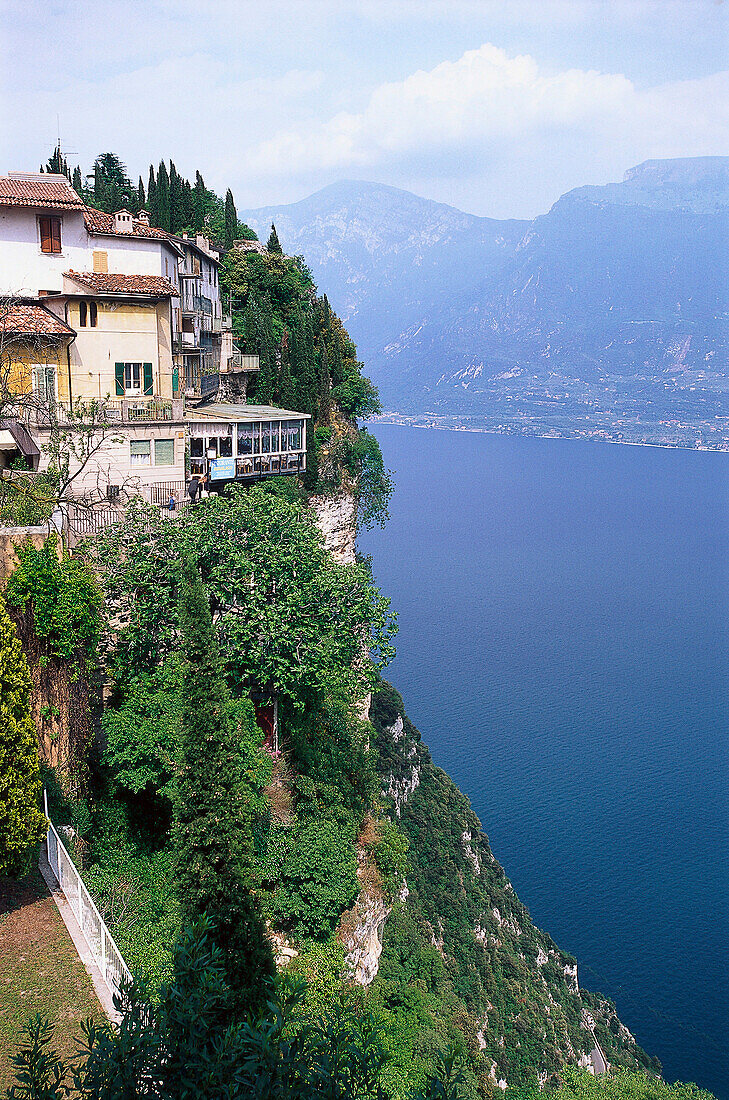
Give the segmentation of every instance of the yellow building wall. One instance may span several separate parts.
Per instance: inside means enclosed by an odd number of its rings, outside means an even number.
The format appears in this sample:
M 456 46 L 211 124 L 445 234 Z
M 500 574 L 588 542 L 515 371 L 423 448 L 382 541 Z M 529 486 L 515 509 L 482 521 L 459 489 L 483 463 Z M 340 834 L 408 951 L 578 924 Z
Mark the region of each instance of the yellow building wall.
M 40 345 L 35 345 L 31 342 L 24 342 L 19 338 L 9 340 L 0 353 L 0 367 L 3 377 L 3 384 L 7 384 L 9 391 L 16 394 L 31 394 L 33 385 L 32 367 L 38 365 L 53 366 L 56 371 L 57 398 L 64 401 L 68 386 L 68 375 L 66 349 L 66 342 L 52 341 L 44 337 Z
M 71 364 L 71 383 L 73 398 L 118 398 L 115 382 L 115 363 L 120 362 L 152 363 L 153 381 L 153 396 L 171 399 L 173 365 L 168 301 L 145 305 L 125 302 L 103 301 L 97 300 L 97 327 L 80 327 L 79 300 L 69 301 L 67 310 L 68 322 L 77 332 L 76 339 L 70 350 Z

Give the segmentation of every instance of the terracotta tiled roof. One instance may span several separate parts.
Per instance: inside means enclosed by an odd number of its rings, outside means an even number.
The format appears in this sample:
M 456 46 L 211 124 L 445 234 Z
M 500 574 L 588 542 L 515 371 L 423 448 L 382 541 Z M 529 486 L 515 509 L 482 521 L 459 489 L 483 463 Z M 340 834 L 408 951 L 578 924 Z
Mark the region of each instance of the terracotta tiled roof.
M 165 277 L 150 275 L 134 275 L 106 273 L 86 272 L 81 273 L 70 270 L 64 273 L 65 277 L 73 280 L 97 293 L 106 294 L 144 294 L 165 297 L 178 296 L 178 292 Z
M 0 206 L 25 206 L 59 208 L 83 208 L 84 202 L 72 188 L 65 176 L 53 174 L 24 175 L 19 174 L 0 178 Z
M 133 219 L 133 234 L 117 234 L 114 215 L 86 206 L 84 210 L 84 219 L 88 232 L 93 234 L 116 235 L 132 235 L 154 239 L 170 239 L 170 235 L 162 229 L 148 225 L 136 218 Z
M 42 335 L 54 336 L 75 335 L 74 331 L 59 318 L 39 302 L 24 300 L 12 300 L 7 303 L 0 304 L 0 331 L 15 334 Z

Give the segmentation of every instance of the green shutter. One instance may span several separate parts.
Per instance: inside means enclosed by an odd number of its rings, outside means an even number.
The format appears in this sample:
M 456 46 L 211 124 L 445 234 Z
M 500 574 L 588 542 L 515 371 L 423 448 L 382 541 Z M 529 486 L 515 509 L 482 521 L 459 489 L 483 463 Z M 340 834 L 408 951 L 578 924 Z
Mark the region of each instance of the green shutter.
M 115 377 L 116 395 L 123 397 L 125 392 L 124 381 L 124 363 L 117 362 L 115 365 Z
M 173 369 L 172 380 L 172 385 L 173 393 L 177 393 L 179 390 L 179 369 L 176 365 Z
M 144 395 L 153 395 L 153 384 L 152 363 L 143 363 L 143 379 L 144 383 L 143 390 Z

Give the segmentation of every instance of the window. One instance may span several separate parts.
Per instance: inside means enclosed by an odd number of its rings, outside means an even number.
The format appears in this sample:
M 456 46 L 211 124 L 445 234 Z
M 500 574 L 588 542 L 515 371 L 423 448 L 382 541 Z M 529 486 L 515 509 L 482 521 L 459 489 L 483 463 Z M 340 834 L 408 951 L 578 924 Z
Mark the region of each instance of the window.
M 97 304 L 93 301 L 88 303 L 82 300 L 79 304 L 79 326 L 82 327 L 97 327 Z
M 229 436 L 222 436 L 218 438 L 218 453 L 220 457 L 232 457 L 233 451 L 233 445 L 232 436 L 228 435 Z
M 151 444 L 149 440 L 139 440 L 137 441 L 130 441 L 130 462 L 132 466 L 141 466 L 150 464 L 151 456 Z
M 287 436 L 287 449 L 290 451 L 300 450 L 302 445 L 301 436 L 302 420 L 293 420 L 284 423 Z
M 108 272 L 108 251 L 94 250 L 92 254 L 93 262 L 93 272 L 107 274 Z
M 97 304 L 92 301 L 88 305 L 89 321 L 90 327 L 97 327 Z
M 154 443 L 155 461 L 155 465 L 174 465 L 174 439 L 155 439 Z
M 32 368 L 32 374 L 33 396 L 38 400 L 39 404 L 46 406 L 55 404 L 56 398 L 56 368 L 52 366 L 42 365 L 34 365 Z
M 79 303 L 79 327 L 87 327 L 87 304 L 84 300 Z
M 115 364 L 115 383 L 117 396 L 153 395 L 153 376 L 152 363 L 127 362 Z
M 39 217 L 39 224 L 41 251 L 47 254 L 61 254 L 61 219 L 57 217 Z
M 204 457 L 204 441 L 202 437 L 195 437 L 190 439 L 190 456 L 200 458 Z
M 253 424 L 247 423 L 242 423 L 237 425 L 237 433 L 238 455 L 251 455 L 253 452 Z
M 142 363 L 124 363 L 124 387 L 126 392 L 138 393 L 141 392 L 141 375 Z

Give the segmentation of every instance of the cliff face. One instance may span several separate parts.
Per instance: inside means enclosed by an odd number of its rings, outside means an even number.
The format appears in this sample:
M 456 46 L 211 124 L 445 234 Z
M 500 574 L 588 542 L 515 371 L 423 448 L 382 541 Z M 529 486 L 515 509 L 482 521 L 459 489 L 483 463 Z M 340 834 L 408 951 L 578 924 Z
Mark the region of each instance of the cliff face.
M 376 732 L 375 747 L 385 806 L 410 841 L 408 896 L 385 924 L 378 979 L 385 990 L 400 965 L 415 970 L 434 946 L 440 955 L 450 991 L 463 1005 L 463 1025 L 474 1071 L 502 1088 L 537 1078 L 542 1085 L 567 1064 L 578 1064 L 593 1070 L 601 1067 L 600 1048 L 610 1064 L 654 1066 L 619 1019 L 611 1002 L 580 990 L 577 962 L 535 926 L 497 860 L 466 797 L 433 761 L 416 728 L 407 720 L 399 694 L 384 682 L 373 698 L 370 716 Z

